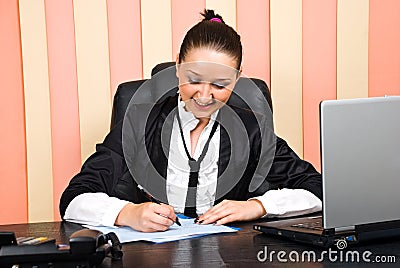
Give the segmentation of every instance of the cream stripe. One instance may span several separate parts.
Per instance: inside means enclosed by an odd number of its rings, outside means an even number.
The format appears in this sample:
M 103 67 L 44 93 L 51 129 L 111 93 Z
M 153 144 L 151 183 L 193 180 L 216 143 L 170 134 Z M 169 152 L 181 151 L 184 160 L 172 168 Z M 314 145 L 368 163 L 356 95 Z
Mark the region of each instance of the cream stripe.
M 45 13 L 43 0 L 20 0 L 19 4 L 20 10 L 20 17 L 22 49 L 24 81 L 26 129 L 27 157 L 28 191 L 28 218 L 30 222 L 49 221 L 53 221 L 53 199 L 51 135 L 50 108 L 49 85 L 47 53 L 47 43 L 45 23 Z
M 176 52 L 172 52 L 172 36 L 171 13 L 171 5 L 170 0 L 142 0 L 141 3 L 142 31 L 143 64 L 143 70 L 144 78 L 150 78 L 151 70 L 156 64 L 163 62 L 175 60 Z
M 302 108 L 302 0 L 271 0 L 270 4 L 271 30 L 271 88 L 274 107 L 274 121 L 275 129 L 278 135 L 283 137 L 301 158 L 303 154 Z
M 337 99 L 364 97 L 368 97 L 368 34 L 369 12 L 369 0 L 338 0 L 338 12 L 337 35 Z
M 105 0 L 74 0 L 74 11 L 76 42 L 77 68 L 79 107 L 81 138 L 81 151 L 82 161 L 85 161 L 88 156 L 94 152 L 95 148 L 95 144 L 101 142 L 109 130 L 111 107 L 109 58 L 107 16 Z
M 237 29 L 236 16 L 236 0 L 206 0 L 206 8 L 209 9 L 213 9 L 216 13 L 221 15 L 224 19 L 225 23 L 232 27 L 232 28 Z

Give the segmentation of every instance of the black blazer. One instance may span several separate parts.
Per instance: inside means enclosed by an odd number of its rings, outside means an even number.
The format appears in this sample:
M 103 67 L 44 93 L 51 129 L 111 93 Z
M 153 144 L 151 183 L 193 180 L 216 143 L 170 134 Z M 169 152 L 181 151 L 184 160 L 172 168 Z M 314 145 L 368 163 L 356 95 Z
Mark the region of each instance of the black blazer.
M 96 152 L 86 160 L 80 172 L 72 179 L 62 195 L 60 202 L 60 212 L 62 217 L 68 205 L 73 199 L 80 194 L 88 192 L 103 192 L 111 196 L 137 203 L 148 201 L 137 187 L 138 182 L 150 192 L 163 202 L 167 202 L 165 188 L 168 159 L 169 139 L 162 141 L 162 137 L 170 137 L 172 126 L 174 111 L 177 105 L 177 95 L 167 98 L 150 108 L 145 105 L 136 105 L 131 112 L 132 118 L 116 124 L 107 136 L 102 144 L 96 145 Z M 311 164 L 299 158 L 283 139 L 273 136 L 260 124 L 265 118 L 246 109 L 236 107 L 232 105 L 226 105 L 220 110 L 219 117 L 221 123 L 216 203 L 225 199 L 242 200 L 261 195 L 270 189 L 287 188 L 301 188 L 309 191 L 322 200 L 322 191 L 321 176 Z M 130 154 L 125 155 L 122 142 L 123 136 L 125 147 L 128 143 Z M 145 109 L 149 114 L 146 121 L 143 116 Z M 265 137 L 274 143 L 264 143 Z

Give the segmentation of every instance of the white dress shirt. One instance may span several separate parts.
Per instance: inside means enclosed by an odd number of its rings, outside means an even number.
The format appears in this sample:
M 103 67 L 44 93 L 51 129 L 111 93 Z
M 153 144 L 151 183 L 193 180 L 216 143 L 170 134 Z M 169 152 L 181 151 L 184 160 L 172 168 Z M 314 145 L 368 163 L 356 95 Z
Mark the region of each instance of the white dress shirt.
M 188 162 L 188 158 L 185 151 L 178 124 L 177 118 L 175 116 L 171 136 L 167 173 L 167 193 L 168 203 L 175 208 L 176 213 L 183 213 L 185 208 L 185 204 L 189 179 L 190 169 Z M 219 148 L 220 138 L 220 127 L 219 124 L 210 142 L 209 147 L 203 160 L 200 164 L 199 174 L 196 198 L 196 211 L 198 215 L 204 214 L 214 204 L 216 191 L 218 171 Z M 187 112 L 184 108 L 184 103 L 178 99 L 178 107 L 185 141 L 189 154 L 191 150 L 190 132 L 196 127 L 199 121 L 191 112 Z M 210 121 L 200 135 L 194 153 L 193 158 L 197 160 L 200 156 L 203 150 L 204 146 L 210 135 L 211 130 L 216 118 L 218 111 L 211 115 Z
M 82 224 L 113 226 L 118 215 L 122 208 L 130 202 L 113 197 L 109 197 L 106 193 L 84 193 L 74 198 L 68 206 L 64 216 L 65 220 Z M 167 176 L 167 193 L 168 203 L 173 206 L 176 213 L 183 213 L 184 211 L 190 170 L 179 129 L 176 117 L 173 123 L 168 161 Z M 309 191 L 302 189 L 285 189 L 267 191 L 264 195 L 253 198 L 259 200 L 267 212 L 266 216 L 282 217 L 293 216 L 322 210 L 322 201 Z M 218 126 L 216 131 L 212 138 L 205 157 L 200 165 L 199 178 L 196 199 L 196 207 L 198 216 L 204 213 L 214 205 L 217 184 L 219 152 L 220 134 L 220 127 Z M 178 97 L 178 107 L 185 141 L 188 151 L 191 152 L 190 131 L 194 129 L 198 123 L 198 119 L 194 117 L 192 113 L 185 111 L 183 102 Z M 215 119 L 218 113 L 218 111 L 212 115 L 209 123 L 202 132 L 198 140 L 193 157 L 194 159 L 198 159 L 209 136 Z

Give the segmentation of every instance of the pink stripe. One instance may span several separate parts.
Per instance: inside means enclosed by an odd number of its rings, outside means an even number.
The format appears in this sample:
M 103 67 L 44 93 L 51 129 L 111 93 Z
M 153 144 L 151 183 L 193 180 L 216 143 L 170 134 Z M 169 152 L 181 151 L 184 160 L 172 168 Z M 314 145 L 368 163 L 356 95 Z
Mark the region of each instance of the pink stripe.
M 188 30 L 202 19 L 200 13 L 202 13 L 205 7 L 205 0 L 188 1 L 186 0 L 175 0 L 171 1 L 172 25 L 172 50 L 172 57 L 174 60 L 179 52 L 180 46 L 185 35 Z
M 304 142 L 304 158 L 314 164 L 317 169 L 320 169 L 320 148 L 319 143 L 320 139 L 319 128 L 319 104 L 321 100 L 330 99 L 336 99 L 336 8 L 336 0 L 317 1 L 311 0 L 303 0 L 303 120 Z
M 13 1 L 3 0 L 0 3 L 0 34 L 1 38 L 0 59 L 0 106 L 1 112 L 0 123 L 2 127 L 0 134 L 0 146 L 2 153 L 0 157 L 1 166 L 0 171 L 0 178 L 1 182 L 0 193 L 0 224 L 22 223 L 28 221 L 27 192 L 27 171 L 25 135 L 24 100 L 22 76 L 21 42 L 20 33 L 18 1 Z
M 55 220 L 60 220 L 58 207 L 60 196 L 63 191 L 74 174 L 79 171 L 81 164 L 79 116 L 77 81 L 76 59 L 75 46 L 73 8 L 72 1 L 68 0 L 60 1 L 45 1 L 46 21 L 47 30 L 49 75 L 51 111 L 52 139 L 53 177 L 54 209 Z
M 243 56 L 243 74 L 250 77 L 256 77 L 265 80 L 269 86 L 270 84 L 270 17 L 269 0 L 254 0 L 250 1 L 237 1 L 237 26 L 238 32 L 241 36 L 244 53 Z
M 400 30 L 399 32 L 400 18 L 399 14 L 400 6 L 400 1 L 396 0 L 370 0 L 369 36 L 369 51 L 368 55 L 369 59 L 369 70 L 368 74 L 369 78 L 369 96 L 400 95 Z
M 108 27 L 109 33 L 109 42 L 111 86 L 111 95 L 113 98 L 118 85 L 123 82 L 128 81 L 135 80 L 143 78 L 142 55 L 141 26 L 140 0 L 128 0 L 112 1 L 108 0 L 107 3 Z

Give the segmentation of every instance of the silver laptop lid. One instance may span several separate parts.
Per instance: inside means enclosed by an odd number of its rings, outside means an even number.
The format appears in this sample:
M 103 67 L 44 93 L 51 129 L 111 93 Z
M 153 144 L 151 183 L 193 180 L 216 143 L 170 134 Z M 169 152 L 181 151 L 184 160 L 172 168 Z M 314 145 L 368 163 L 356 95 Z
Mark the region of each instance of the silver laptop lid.
M 392 97 L 382 97 L 346 100 L 336 100 L 322 101 L 320 107 L 322 172 L 323 184 L 323 227 L 345 229 L 356 225 L 400 219 L 400 194 L 399 190 L 400 182 L 400 96 Z

